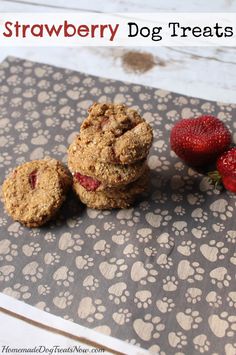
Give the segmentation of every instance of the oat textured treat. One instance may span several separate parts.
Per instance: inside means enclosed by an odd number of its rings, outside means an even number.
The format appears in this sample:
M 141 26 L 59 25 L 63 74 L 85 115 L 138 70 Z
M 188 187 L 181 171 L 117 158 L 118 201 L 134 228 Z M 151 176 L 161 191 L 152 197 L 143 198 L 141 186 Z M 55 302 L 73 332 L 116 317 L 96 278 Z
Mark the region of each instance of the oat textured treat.
M 133 110 L 122 104 L 104 103 L 95 103 L 90 107 L 88 116 L 83 122 L 80 129 L 80 137 L 83 143 L 94 157 L 99 161 L 107 163 L 131 164 L 146 157 L 153 141 L 153 135 L 151 126 L 139 115 L 137 111 Z
M 77 176 L 79 181 L 81 175 L 86 177 L 91 178 L 97 182 L 97 188 L 94 188 L 94 190 L 102 190 L 108 187 L 118 187 L 136 180 L 142 175 L 145 169 L 146 164 L 144 159 L 140 160 L 133 164 L 116 164 L 104 163 L 97 160 L 96 155 L 92 156 L 88 150 L 87 146 L 84 143 L 78 135 L 74 140 L 70 146 L 68 150 L 68 166 L 73 176 Z
M 109 188 L 105 190 L 101 191 L 89 191 L 84 188 L 77 180 L 73 179 L 73 188 L 75 192 L 82 202 L 87 205 L 87 207 L 94 209 L 108 209 L 125 208 L 129 208 L 141 194 L 147 191 L 148 187 L 148 183 L 149 169 L 147 168 L 144 174 L 136 181 L 122 187 L 118 188 Z
M 13 219 L 29 227 L 38 227 L 44 224 L 52 218 L 58 211 L 66 197 L 67 192 L 72 183 L 72 178 L 68 170 L 56 159 L 48 159 L 36 160 L 25 163 L 15 168 L 11 174 L 6 179 L 3 184 L 2 191 L 3 199 L 6 210 Z
M 90 208 L 99 209 L 126 208 L 130 207 L 142 192 L 146 191 L 148 184 L 148 177 L 147 156 L 152 143 L 153 137 L 152 130 L 148 123 L 134 110 L 129 109 L 124 104 L 102 103 L 94 103 L 88 111 L 89 115 L 82 123 L 79 134 L 75 137 L 68 150 L 68 166 L 73 176 L 73 189 L 80 200 Z

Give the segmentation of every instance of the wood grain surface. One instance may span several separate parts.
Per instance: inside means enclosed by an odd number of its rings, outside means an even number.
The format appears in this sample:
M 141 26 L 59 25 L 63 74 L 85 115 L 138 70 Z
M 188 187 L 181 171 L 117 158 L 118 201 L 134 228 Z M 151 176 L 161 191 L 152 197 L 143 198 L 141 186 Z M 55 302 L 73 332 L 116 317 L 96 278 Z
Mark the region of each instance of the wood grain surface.
M 0 61 L 8 55 L 13 55 L 82 71 L 83 72 L 115 79 L 123 80 L 156 87 L 206 99 L 233 103 L 236 102 L 236 47 L 147 47 L 137 48 L 107 47 L 80 47 L 76 48 L 1 48 Z M 126 0 L 112 1 L 106 0 L 99 2 L 95 0 L 85 1 L 70 0 L 66 1 L 62 0 L 55 1 L 51 0 L 6 0 L 0 2 L 0 11 L 5 12 L 72 12 L 76 11 L 119 12 L 169 12 L 173 11 L 184 12 L 236 12 L 236 1 L 230 0 L 218 0 L 207 2 L 203 0 L 184 1 L 170 0 L 166 2 L 151 0 L 144 3 L 140 0 Z M 141 73 L 130 70 L 124 64 L 124 57 L 132 50 L 152 54 L 154 65 L 145 72 Z

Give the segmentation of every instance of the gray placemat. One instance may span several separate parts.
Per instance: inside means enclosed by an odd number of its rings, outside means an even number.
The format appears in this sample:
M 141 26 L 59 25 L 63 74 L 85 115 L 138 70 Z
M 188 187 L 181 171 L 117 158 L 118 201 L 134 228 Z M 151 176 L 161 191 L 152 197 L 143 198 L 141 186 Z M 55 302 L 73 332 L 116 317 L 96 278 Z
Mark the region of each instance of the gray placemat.
M 4 212 L 2 204 L 0 218 L 1 231 L 0 248 L 0 290 L 4 293 L 64 318 L 98 330 L 161 354 L 196 354 L 200 353 L 235 354 L 236 317 L 235 313 L 236 301 L 235 273 L 236 255 L 235 195 L 224 191 L 220 193 L 209 184 L 206 177 L 185 166 L 169 149 L 168 138 L 171 127 L 181 117 L 190 117 L 204 113 L 216 115 L 226 123 L 231 129 L 235 129 L 236 105 L 210 102 L 144 86 L 100 78 L 69 70 L 10 57 L 2 63 L 0 70 L 1 85 L 0 90 L 0 184 L 15 165 L 47 155 L 66 161 L 66 148 L 72 140 L 86 114 L 87 108 L 95 101 L 108 101 L 123 102 L 138 109 L 154 128 L 155 139 L 149 158 L 149 164 L 152 169 L 150 196 L 129 210 L 102 211 L 87 209 L 70 193 L 57 220 L 39 229 L 28 229 L 13 221 Z

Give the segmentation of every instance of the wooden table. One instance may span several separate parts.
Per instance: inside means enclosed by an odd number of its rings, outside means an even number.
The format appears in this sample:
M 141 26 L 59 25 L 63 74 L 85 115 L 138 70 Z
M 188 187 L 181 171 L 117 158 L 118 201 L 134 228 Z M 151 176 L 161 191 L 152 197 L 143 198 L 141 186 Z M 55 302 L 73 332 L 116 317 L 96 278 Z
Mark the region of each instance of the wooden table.
M 144 47 L 140 48 L 104 47 L 93 47 L 59 48 L 1 48 L 0 55 L 0 61 L 8 55 L 12 55 L 65 67 L 96 75 L 143 84 L 211 100 L 216 100 L 226 102 L 236 102 L 236 47 Z M 77 11 L 132 12 L 182 12 L 236 12 L 236 2 L 232 0 L 216 0 L 209 2 L 202 0 L 183 1 L 172 0 L 164 1 L 148 0 L 144 6 L 142 0 L 121 0 L 115 1 L 105 0 L 101 2 L 94 0 L 87 1 L 65 0 L 2 0 L 0 4 L 0 12 L 72 12 Z M 153 68 L 142 74 L 127 70 L 123 64 L 123 55 L 132 50 L 151 53 L 155 64 Z

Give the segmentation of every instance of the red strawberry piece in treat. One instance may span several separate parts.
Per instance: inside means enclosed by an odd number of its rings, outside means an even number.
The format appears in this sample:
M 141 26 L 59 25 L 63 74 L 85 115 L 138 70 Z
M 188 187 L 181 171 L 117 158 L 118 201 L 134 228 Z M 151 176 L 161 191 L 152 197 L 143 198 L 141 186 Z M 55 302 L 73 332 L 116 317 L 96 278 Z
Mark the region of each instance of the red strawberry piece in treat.
M 75 179 L 88 191 L 96 191 L 96 189 L 100 186 L 101 182 L 89 176 L 83 175 L 78 172 L 77 171 L 74 175 Z
M 228 149 L 231 143 L 231 133 L 221 120 L 213 116 L 205 115 L 195 118 L 183 119 L 176 123 L 171 132 L 170 139 L 171 148 L 176 154 L 180 158 L 188 164 L 192 166 L 199 167 L 209 164 L 215 161 L 219 155 Z
M 37 170 L 35 170 L 29 174 L 29 183 L 32 189 L 35 189 L 37 181 Z
M 230 191 L 236 193 L 236 147 L 234 147 L 229 150 L 220 156 L 217 161 L 217 168 L 218 174 L 220 177 L 225 188 Z

